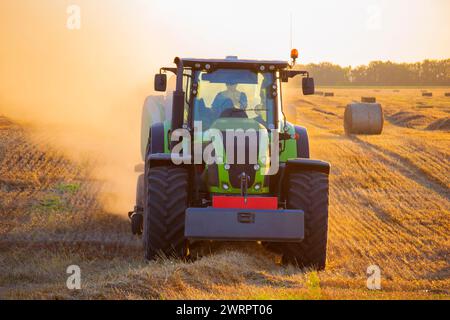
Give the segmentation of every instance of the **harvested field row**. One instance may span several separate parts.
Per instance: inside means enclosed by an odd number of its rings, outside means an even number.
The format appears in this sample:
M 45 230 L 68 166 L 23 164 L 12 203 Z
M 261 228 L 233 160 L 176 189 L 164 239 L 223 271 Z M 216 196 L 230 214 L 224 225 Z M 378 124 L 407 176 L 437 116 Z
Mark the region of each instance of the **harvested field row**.
M 288 102 L 294 106 L 292 116 L 309 130 L 313 157 L 329 161 L 332 165 L 328 267 L 323 273 L 279 265 L 279 258 L 256 244 L 202 244 L 193 249 L 195 259 L 188 262 L 166 259 L 148 264 L 143 261 L 140 240 L 129 235 L 129 225 L 125 217 L 110 214 L 104 210 L 98 198 L 103 184 L 89 176 L 89 169 L 69 161 L 53 149 L 32 141 L 27 130 L 3 118 L 0 133 L 0 150 L 9 150 L 0 157 L 3 170 L 0 185 L 1 205 L 0 278 L 0 296 L 8 298 L 189 299 L 213 298 L 252 299 L 391 299 L 395 298 L 420 299 L 450 298 L 450 272 L 449 180 L 450 138 L 447 132 L 424 130 L 426 123 L 402 126 L 389 121 L 382 136 L 345 136 L 342 124 L 345 103 L 357 96 L 370 95 L 366 92 L 336 89 L 334 98 L 320 96 L 293 98 Z M 396 99 L 385 96 L 378 97 L 390 117 L 400 112 L 416 112 L 414 97 L 404 95 L 403 90 Z M 87 281 L 82 291 L 73 293 L 65 288 L 65 268 L 72 264 L 79 264 Z M 366 289 L 366 270 L 371 265 L 378 265 L 382 271 L 382 292 L 373 292 Z M 438 118 L 444 114 L 447 106 L 432 100 L 433 106 L 431 117 Z M 29 153 L 19 158 L 24 149 Z

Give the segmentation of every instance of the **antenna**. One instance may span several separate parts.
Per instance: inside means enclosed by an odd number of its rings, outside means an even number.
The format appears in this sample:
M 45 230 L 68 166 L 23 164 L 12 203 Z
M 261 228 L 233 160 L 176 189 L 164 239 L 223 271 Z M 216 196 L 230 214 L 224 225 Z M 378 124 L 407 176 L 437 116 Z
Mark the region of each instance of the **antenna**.
M 292 62 L 290 66 L 291 66 L 292 69 L 295 65 L 299 55 L 297 49 L 294 49 L 293 42 L 293 35 L 294 31 L 293 22 L 293 14 L 291 11 L 290 16 L 290 49 Z
M 293 48 L 293 14 L 291 11 L 290 16 L 290 50 L 294 49 Z

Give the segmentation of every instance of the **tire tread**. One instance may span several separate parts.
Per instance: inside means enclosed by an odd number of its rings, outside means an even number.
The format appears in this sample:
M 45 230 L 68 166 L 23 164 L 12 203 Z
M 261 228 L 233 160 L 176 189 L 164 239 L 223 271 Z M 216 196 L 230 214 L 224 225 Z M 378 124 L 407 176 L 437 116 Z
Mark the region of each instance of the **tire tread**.
M 145 255 L 148 260 L 154 259 L 161 255 L 164 256 L 182 258 L 186 255 L 186 248 L 184 234 L 184 227 L 185 211 L 188 205 L 188 174 L 187 170 L 183 168 L 166 166 L 168 167 L 163 167 L 151 168 L 148 172 L 147 177 L 147 195 L 145 203 L 144 218 L 144 239 Z

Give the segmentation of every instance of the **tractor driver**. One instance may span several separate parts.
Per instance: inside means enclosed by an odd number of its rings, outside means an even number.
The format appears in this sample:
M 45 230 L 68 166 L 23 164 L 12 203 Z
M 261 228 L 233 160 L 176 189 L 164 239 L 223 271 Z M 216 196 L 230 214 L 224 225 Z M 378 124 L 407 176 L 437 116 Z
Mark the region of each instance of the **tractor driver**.
M 237 90 L 237 83 L 229 81 L 226 85 L 227 90 L 222 92 L 218 93 L 213 102 L 212 107 L 214 114 L 218 119 L 221 115 L 225 110 L 234 108 L 244 110 L 247 108 L 248 102 L 246 94 Z

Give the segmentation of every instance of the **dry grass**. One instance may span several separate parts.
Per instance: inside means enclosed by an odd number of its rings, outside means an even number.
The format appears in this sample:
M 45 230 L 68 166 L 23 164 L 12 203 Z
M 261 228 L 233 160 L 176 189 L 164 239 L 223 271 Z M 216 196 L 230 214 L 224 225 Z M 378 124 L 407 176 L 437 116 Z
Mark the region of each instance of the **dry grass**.
M 290 99 L 297 108 L 297 122 L 309 128 L 313 157 L 332 162 L 329 246 L 328 268 L 323 272 L 280 266 L 278 257 L 265 251 L 257 244 L 216 244 L 197 248 L 198 259 L 188 262 L 165 259 L 150 263 L 143 262 L 140 240 L 129 235 L 127 218 L 106 213 L 97 200 L 103 184 L 90 178 L 90 164 L 76 165 L 44 144 L 32 143 L 27 131 L 4 118 L 0 119 L 0 298 L 123 299 L 431 299 L 448 299 L 450 295 L 450 230 L 449 217 L 450 199 L 449 184 L 450 134 L 446 130 L 429 130 L 430 124 L 447 118 L 450 111 L 450 99 L 444 96 L 445 89 L 433 90 L 434 98 L 422 97 L 420 90 L 406 89 L 395 92 L 391 89 L 381 89 L 377 92 L 371 89 L 333 89 L 334 97 L 298 97 Z M 345 137 L 342 124 L 345 104 L 353 100 L 359 100 L 363 96 L 375 96 L 385 109 L 386 123 L 383 135 Z M 65 286 L 67 265 L 78 264 L 82 269 L 83 288 L 79 291 L 69 291 Z M 382 291 L 374 292 L 366 289 L 366 268 L 374 263 L 382 268 Z

